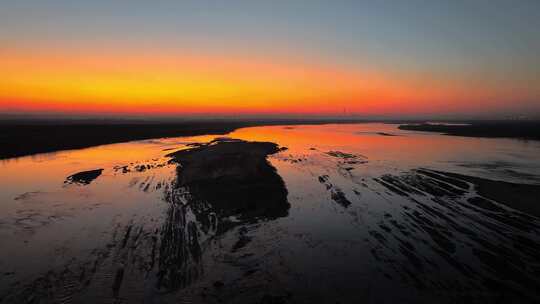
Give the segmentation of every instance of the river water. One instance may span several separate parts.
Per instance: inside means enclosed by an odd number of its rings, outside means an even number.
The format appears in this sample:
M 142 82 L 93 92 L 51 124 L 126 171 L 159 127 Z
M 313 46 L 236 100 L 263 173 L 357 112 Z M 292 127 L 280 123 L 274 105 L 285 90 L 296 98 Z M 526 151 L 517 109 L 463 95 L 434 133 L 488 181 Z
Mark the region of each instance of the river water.
M 208 142 L 219 136 L 182 137 L 129 142 L 4 160 L 0 162 L 0 299 L 7 303 L 188 303 L 239 302 L 254 303 L 311 302 L 346 303 L 362 301 L 370 303 L 445 302 L 463 301 L 478 302 L 514 299 L 525 302 L 538 300 L 536 290 L 540 285 L 540 221 L 535 217 L 489 199 L 494 208 L 484 210 L 469 202 L 480 196 L 471 184 L 460 190 L 447 183 L 452 191 L 439 193 L 419 185 L 424 182 L 435 187 L 445 178 L 434 174 L 441 171 L 521 184 L 540 185 L 540 143 L 536 141 L 470 138 L 400 130 L 392 124 L 331 124 L 257 127 L 239 129 L 225 136 L 248 141 L 270 141 L 288 149 L 269 156 L 268 160 L 286 185 L 288 206 L 278 218 L 257 217 L 216 233 L 216 223 L 210 225 L 199 217 L 201 213 L 215 219 L 210 204 L 201 212 L 195 203 L 186 202 L 180 211 L 171 212 L 171 197 L 178 194 L 175 184 L 177 165 L 169 161 L 168 153 L 188 148 L 190 144 Z M 103 168 L 102 174 L 87 184 L 66 181 L 67 177 L 78 172 Z M 397 182 L 415 186 L 408 194 L 391 186 Z M 164 233 L 171 228 L 180 238 Z M 510 224 L 503 217 L 516 219 Z M 236 222 L 234 215 L 226 221 Z

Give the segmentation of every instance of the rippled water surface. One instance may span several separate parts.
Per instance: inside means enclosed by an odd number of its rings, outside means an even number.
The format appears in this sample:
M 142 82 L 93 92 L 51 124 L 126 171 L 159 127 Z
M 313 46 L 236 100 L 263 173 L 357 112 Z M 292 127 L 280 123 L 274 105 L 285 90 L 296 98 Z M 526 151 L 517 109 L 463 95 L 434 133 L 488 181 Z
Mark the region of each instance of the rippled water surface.
M 287 148 L 267 158 L 283 182 L 274 187 L 262 187 L 249 197 L 269 204 L 281 200 L 272 209 L 248 214 L 230 208 L 217 210 L 216 198 L 198 195 L 178 182 L 177 177 L 182 168 L 169 160 L 168 153 L 210 141 L 218 136 L 202 136 L 138 141 L 0 161 L 0 299 L 7 303 L 155 303 L 242 302 L 251 303 L 314 302 L 371 302 L 375 303 L 459 301 L 479 302 L 515 299 L 521 302 L 538 302 L 537 290 L 540 286 L 540 221 L 533 215 L 514 210 L 512 205 L 482 196 L 470 180 L 446 172 L 520 184 L 540 185 L 540 143 L 533 141 L 469 138 L 398 130 L 394 124 L 352 124 L 346 125 L 275 126 L 238 129 L 226 137 L 251 141 L 270 141 Z M 103 168 L 98 176 L 85 182 L 68 179 L 74 173 Z M 241 185 L 231 185 L 231 191 L 246 191 Z

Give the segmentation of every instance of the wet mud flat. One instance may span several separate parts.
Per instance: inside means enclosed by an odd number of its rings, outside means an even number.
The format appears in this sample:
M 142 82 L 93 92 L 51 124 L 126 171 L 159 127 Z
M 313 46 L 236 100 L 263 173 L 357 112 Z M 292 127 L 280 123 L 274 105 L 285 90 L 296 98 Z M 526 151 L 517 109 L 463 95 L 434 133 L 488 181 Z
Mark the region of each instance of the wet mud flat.
M 355 302 L 359 300 L 376 303 L 410 302 L 415 303 L 482 303 L 491 302 L 536 303 L 540 300 L 537 291 L 540 286 L 540 223 L 537 211 L 540 185 L 505 182 L 428 168 L 419 168 L 369 176 L 362 173 L 370 163 L 369 158 L 347 152 L 333 151 L 321 151 L 316 164 L 307 169 L 325 189 L 327 193 L 326 199 L 335 204 L 336 211 L 343 214 L 342 220 L 360 223 L 359 230 L 345 236 L 349 241 L 331 250 L 340 254 L 322 262 L 321 267 L 333 258 L 345 260 L 347 266 L 340 270 L 341 278 L 339 288 L 347 290 L 343 293 L 327 292 L 318 298 L 323 299 L 331 294 L 342 303 Z M 350 170 L 343 170 L 343 164 L 354 158 L 363 160 L 349 166 Z M 372 267 L 377 268 L 369 276 L 372 280 L 365 282 L 365 272 Z M 323 165 L 326 156 L 330 156 L 334 161 L 333 165 Z M 362 260 L 354 259 L 355 256 L 372 261 L 361 267 Z M 294 290 L 292 303 L 298 301 L 298 290 Z M 363 246 L 351 243 L 358 238 L 363 239 Z M 338 250 L 346 247 L 349 252 L 343 253 Z M 384 290 L 392 290 L 392 294 L 384 294 Z M 352 292 L 357 282 L 357 293 Z M 309 158 L 302 163 L 310 163 Z M 364 254 L 369 250 L 369 258 Z M 325 229 L 334 229 L 329 225 Z
M 233 295 L 221 292 L 225 287 L 219 276 L 201 280 L 203 274 L 212 269 L 205 269 L 206 252 L 215 250 L 233 253 L 250 243 L 249 231 L 254 225 L 286 216 L 290 207 L 284 182 L 267 160 L 267 156 L 281 150 L 276 144 L 265 142 L 249 142 L 225 139 L 219 139 L 212 142 L 170 154 L 172 164 L 178 164 L 177 175 L 174 181 L 163 189 L 164 199 L 167 205 L 162 221 L 136 222 L 115 226 L 111 232 L 112 238 L 104 248 L 95 248 L 90 257 L 74 259 L 62 267 L 52 269 L 30 282 L 18 282 L 0 296 L 0 303 L 162 303 L 177 302 L 176 292 L 197 282 L 202 285 L 195 295 L 201 302 L 220 302 Z M 83 188 L 100 175 L 102 169 L 81 172 L 67 178 Z M 274 299 L 264 291 L 251 295 L 255 298 Z M 257 271 L 253 265 L 242 270 L 240 276 Z M 234 230 L 229 239 L 216 242 L 222 234 Z
M 499 202 L 513 208 L 525 213 L 540 217 L 540 206 L 539 202 L 540 194 L 540 186 L 531 184 L 523 184 L 492 180 L 471 176 L 447 172 L 437 172 L 443 176 L 445 175 L 456 180 L 462 180 L 474 184 L 476 190 L 478 194 L 490 200 Z
M 369 303 L 539 303 L 537 291 L 540 287 L 540 225 L 536 204 L 540 186 L 478 177 L 459 166 L 432 166 L 421 163 L 410 166 L 383 161 L 371 151 L 342 143 L 319 145 L 314 140 L 299 148 L 293 141 L 275 140 L 286 148 L 271 142 L 271 137 L 257 142 L 233 135 L 208 141 L 181 141 L 183 146 L 155 146 L 161 157 L 138 161 L 113 162 L 109 167 L 97 165 L 69 171 L 59 179 L 61 191 L 68 191 L 72 196 L 65 200 L 65 206 L 73 207 L 80 203 L 71 197 L 85 196 L 93 204 L 92 191 L 115 189 L 123 192 L 112 199 L 126 196 L 125 188 L 149 196 L 138 209 L 128 208 L 133 203 L 130 196 L 117 208 L 110 202 L 102 202 L 94 210 L 125 214 L 123 220 L 114 220 L 108 229 L 93 235 L 104 239 L 86 255 L 69 255 L 69 250 L 57 252 L 68 256 L 62 262 L 43 266 L 43 270 L 25 278 L 17 268 L 7 269 L 0 281 L 0 303 Z M 50 206 L 57 204 L 55 193 L 29 192 L 16 196 L 16 202 L 33 209 L 49 196 Z M 403 140 L 414 135 L 390 137 L 371 132 L 365 136 L 385 140 Z M 86 226 L 76 226 L 83 241 L 93 241 Z M 304 127 L 280 128 L 281 132 L 298 132 Z M 124 184 L 112 187 L 117 178 Z M 168 173 L 156 176 L 160 169 Z
M 388 257 L 386 250 L 373 252 L 380 261 L 392 264 L 419 289 L 437 290 L 443 286 L 454 292 L 447 295 L 456 301 L 466 300 L 475 303 L 486 301 L 509 301 L 513 303 L 533 303 L 540 300 L 536 291 L 540 286 L 540 262 L 537 258 L 540 254 L 540 222 L 538 218 L 538 199 L 540 185 L 528 185 L 511 183 L 422 168 L 398 175 L 387 174 L 374 179 L 391 193 L 404 198 L 411 203 L 403 206 L 402 220 L 398 221 L 390 214 L 386 214 L 384 220 L 379 223 L 380 230 L 371 230 L 372 234 L 383 247 L 388 246 L 390 237 L 397 240 L 399 253 L 405 257 L 406 263 L 400 262 Z M 441 258 L 451 269 L 441 272 L 439 267 L 444 263 L 436 263 L 428 256 Z M 430 248 L 419 252 L 418 247 L 423 244 L 429 244 Z M 457 272 L 450 276 L 453 282 L 444 277 L 449 275 L 453 271 Z M 430 242 L 420 235 L 425 233 L 429 237 Z M 438 268 L 438 272 L 426 275 Z
M 236 224 L 245 221 L 253 221 L 259 218 L 270 219 L 286 216 L 289 204 L 286 199 L 287 191 L 283 181 L 274 168 L 266 161 L 266 156 L 277 152 L 281 150 L 276 144 L 267 142 L 247 142 L 239 140 L 220 139 L 195 148 L 180 151 L 169 155 L 179 164 L 177 182 L 176 187 L 182 189 L 189 193 L 188 198 L 197 201 L 210 202 L 212 209 L 221 220 L 220 230 L 232 224 L 224 222 L 225 217 L 235 216 Z M 181 201 L 186 198 L 181 195 L 173 198 Z

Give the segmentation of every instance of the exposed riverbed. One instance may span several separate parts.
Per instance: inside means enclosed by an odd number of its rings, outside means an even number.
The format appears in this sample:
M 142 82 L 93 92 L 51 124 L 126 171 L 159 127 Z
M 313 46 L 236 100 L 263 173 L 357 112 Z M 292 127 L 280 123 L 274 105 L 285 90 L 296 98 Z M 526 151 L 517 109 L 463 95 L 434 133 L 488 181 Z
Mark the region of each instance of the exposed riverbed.
M 539 301 L 536 290 L 540 287 L 540 219 L 535 201 L 540 189 L 540 142 L 456 137 L 397 129 L 396 125 L 376 124 L 256 127 L 240 129 L 227 135 L 170 138 L 131 142 L 0 161 L 0 300 L 4 303 L 212 303 L 224 302 L 261 303 L 365 302 L 374 303 L 488 301 L 513 300 L 526 303 Z

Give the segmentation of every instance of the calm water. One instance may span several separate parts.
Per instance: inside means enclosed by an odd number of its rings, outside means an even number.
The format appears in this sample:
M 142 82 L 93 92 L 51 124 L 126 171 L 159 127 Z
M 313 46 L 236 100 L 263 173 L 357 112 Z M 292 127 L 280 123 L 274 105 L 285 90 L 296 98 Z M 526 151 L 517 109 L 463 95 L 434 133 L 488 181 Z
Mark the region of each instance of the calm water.
M 478 196 L 473 189 L 461 195 L 435 198 L 428 195 L 402 196 L 390 191 L 380 180 L 384 175 L 404 177 L 420 167 L 518 183 L 540 184 L 540 142 L 503 139 L 485 139 L 445 136 L 432 133 L 400 131 L 394 125 L 376 124 L 253 127 L 238 130 L 226 136 L 251 141 L 272 141 L 288 149 L 268 158 L 286 184 L 290 206 L 285 216 L 272 220 L 256 219 L 218 234 L 197 216 L 195 203 L 186 202 L 180 215 L 171 216 L 170 197 L 175 194 L 176 165 L 169 164 L 167 154 L 196 142 L 208 142 L 217 136 L 184 137 L 130 142 L 0 161 L 0 297 L 8 303 L 14 299 L 44 299 L 48 297 L 62 303 L 116 302 L 121 303 L 215 302 L 221 299 L 244 302 L 255 302 L 275 295 L 293 302 L 407 302 L 424 302 L 461 297 L 471 300 L 500 299 L 511 297 L 505 290 L 524 295 L 524 300 L 535 299 L 536 288 L 540 285 L 539 220 L 503 206 L 498 214 L 527 220 L 526 226 L 512 225 L 468 204 L 466 199 Z M 168 285 L 156 281 L 163 265 L 154 264 L 156 257 L 171 254 L 171 248 L 164 248 L 164 232 L 171 223 L 190 245 L 174 247 L 175 263 L 180 265 L 176 276 L 167 277 Z M 103 168 L 103 174 L 87 185 L 65 183 L 66 177 L 77 172 Z M 512 259 L 511 265 L 500 266 L 499 259 Z M 493 289 L 504 290 L 494 296 Z M 204 212 L 212 217 L 211 208 Z M 429 227 L 439 227 L 435 233 Z

